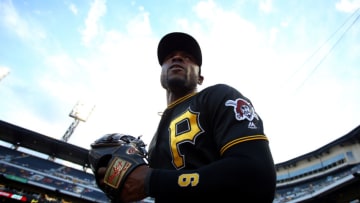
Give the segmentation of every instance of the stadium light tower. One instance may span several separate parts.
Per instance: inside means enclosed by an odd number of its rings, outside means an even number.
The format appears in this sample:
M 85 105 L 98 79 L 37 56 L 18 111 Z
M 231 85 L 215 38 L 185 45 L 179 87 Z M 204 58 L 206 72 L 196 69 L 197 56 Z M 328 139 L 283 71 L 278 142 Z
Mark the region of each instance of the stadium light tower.
M 70 117 L 74 118 L 74 120 L 69 127 L 65 133 L 62 138 L 63 141 L 67 142 L 70 137 L 73 133 L 75 129 L 82 120 L 82 122 L 86 122 L 86 121 L 95 107 L 94 105 L 92 106 L 85 105 L 83 102 L 77 102 L 73 109 L 72 110 L 69 115 Z

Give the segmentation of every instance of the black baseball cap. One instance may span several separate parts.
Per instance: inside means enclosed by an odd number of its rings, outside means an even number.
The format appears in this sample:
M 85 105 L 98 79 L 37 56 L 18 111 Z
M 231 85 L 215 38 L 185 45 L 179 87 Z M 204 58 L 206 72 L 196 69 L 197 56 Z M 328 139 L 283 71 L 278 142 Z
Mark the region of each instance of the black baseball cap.
M 190 35 L 185 33 L 179 32 L 173 32 L 167 34 L 160 40 L 157 51 L 158 59 L 160 66 L 163 62 L 166 56 L 175 50 L 184 51 L 192 55 L 195 59 L 200 68 L 202 64 L 202 55 L 200 47 L 197 41 Z

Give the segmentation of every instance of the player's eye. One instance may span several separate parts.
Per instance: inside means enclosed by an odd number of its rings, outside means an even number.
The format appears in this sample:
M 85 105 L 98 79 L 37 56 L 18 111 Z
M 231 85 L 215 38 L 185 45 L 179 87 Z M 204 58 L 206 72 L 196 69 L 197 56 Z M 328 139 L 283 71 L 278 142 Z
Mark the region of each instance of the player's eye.
M 188 54 L 187 54 L 182 57 L 186 60 L 194 61 L 195 60 L 193 56 Z

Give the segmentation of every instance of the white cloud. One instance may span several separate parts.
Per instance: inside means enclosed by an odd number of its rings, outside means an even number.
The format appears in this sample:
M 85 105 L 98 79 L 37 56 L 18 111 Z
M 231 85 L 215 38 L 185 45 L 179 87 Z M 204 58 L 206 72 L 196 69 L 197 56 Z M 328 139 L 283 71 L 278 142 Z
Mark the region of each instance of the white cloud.
M 280 31 L 276 28 L 272 28 L 270 31 L 269 43 L 270 45 L 274 45 L 276 41 L 277 35 L 277 33 Z
M 101 27 L 100 29 L 99 21 L 102 16 L 105 15 L 106 11 L 106 0 L 94 0 L 91 5 L 88 15 L 85 21 L 85 29 L 82 31 L 83 39 L 82 39 L 84 44 L 87 45 L 99 34 Z
M 341 0 L 337 3 L 336 4 L 336 8 L 341 11 L 350 13 L 356 11 L 354 10 L 358 10 L 360 7 L 360 0 Z
M 266 58 L 270 54 L 265 54 L 266 50 L 262 48 L 269 43 L 265 40 L 265 36 L 259 33 L 255 25 L 243 18 L 240 14 L 230 10 L 225 10 L 211 1 L 203 2 L 196 5 L 195 10 L 202 23 L 193 23 L 189 25 L 189 31 L 196 30 L 197 32 L 193 33 L 201 45 L 203 53 L 203 71 L 205 78 L 204 85 L 218 83 L 226 83 L 232 85 L 249 84 L 255 82 L 252 76 L 258 70 L 253 67 L 262 67 L 262 63 L 267 63 Z M 200 25 L 201 29 L 195 26 Z M 262 56 L 262 60 L 257 59 Z M 196 27 L 195 30 L 191 28 Z
M 0 64 L 0 81 L 4 78 L 10 73 L 10 69 L 8 67 L 2 66 Z
M 291 19 L 290 18 L 286 18 L 288 19 L 283 19 L 285 20 L 281 21 L 280 26 L 283 27 L 288 27 L 291 21 Z
M 22 41 L 28 44 L 36 45 L 38 41 L 47 38 L 46 34 L 41 27 L 28 16 L 21 16 L 22 13 L 19 13 L 16 9 L 12 3 L 12 1 L 2 1 L 4 2 L 0 2 L 0 19 L 4 24 L 10 31 L 15 33 L 15 36 L 19 37 Z
M 75 15 L 79 14 L 78 13 L 78 10 L 75 4 L 71 3 L 69 6 L 70 11 Z
M 259 6 L 260 10 L 266 13 L 270 13 L 272 10 L 272 0 L 262 0 L 261 2 L 260 0 Z
M 129 35 L 138 36 L 145 36 L 151 34 L 152 31 L 149 18 L 149 13 L 145 12 L 141 12 L 140 14 L 136 16 L 128 22 L 126 27 Z
M 29 38 L 30 33 L 31 33 L 28 25 L 18 14 L 15 8 L 12 3 L 12 1 L 7 1 L 5 2 L 0 2 L 0 7 L 1 19 L 9 29 L 15 32 L 17 36 L 23 39 L 24 40 Z

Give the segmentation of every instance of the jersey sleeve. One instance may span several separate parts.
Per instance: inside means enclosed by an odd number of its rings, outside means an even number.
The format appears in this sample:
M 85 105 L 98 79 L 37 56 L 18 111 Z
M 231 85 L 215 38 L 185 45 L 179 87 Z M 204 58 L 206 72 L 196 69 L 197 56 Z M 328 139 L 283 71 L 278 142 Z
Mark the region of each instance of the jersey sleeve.
M 227 85 L 220 85 L 212 86 L 213 89 L 206 99 L 208 101 L 213 101 L 209 104 L 204 106 L 208 108 L 204 111 L 212 112 L 209 115 L 209 121 L 211 124 L 214 138 L 219 148 L 220 155 L 222 154 L 231 147 L 239 143 L 256 140 L 268 140 L 264 133 L 262 120 L 255 110 L 255 109 L 250 100 L 234 88 Z

